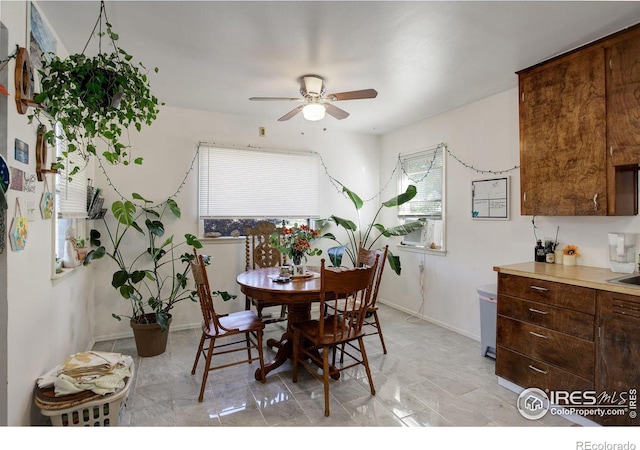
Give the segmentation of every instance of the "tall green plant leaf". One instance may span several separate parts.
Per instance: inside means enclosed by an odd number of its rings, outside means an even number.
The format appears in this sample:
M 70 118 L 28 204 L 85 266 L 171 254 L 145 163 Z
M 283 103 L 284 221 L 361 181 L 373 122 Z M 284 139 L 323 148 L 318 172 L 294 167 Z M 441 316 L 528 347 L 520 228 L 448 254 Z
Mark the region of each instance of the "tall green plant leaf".
M 343 191 L 348 197 L 352 202 L 357 210 L 361 209 L 362 208 L 364 203 L 359 196 L 352 191 L 347 188 L 343 185 Z
M 123 202 L 121 201 L 115 201 L 112 206 L 112 212 L 115 218 L 122 224 L 127 225 L 131 225 L 134 221 L 134 216 L 136 211 L 136 207 L 132 202 L 128 201 Z
M 175 200 L 171 199 L 167 199 L 167 204 L 172 213 L 178 218 L 182 217 L 181 216 L 181 211 Z
M 401 205 L 411 200 L 416 196 L 417 192 L 417 188 L 413 185 L 409 185 L 404 193 L 401 194 L 381 204 L 386 207 L 393 207 Z

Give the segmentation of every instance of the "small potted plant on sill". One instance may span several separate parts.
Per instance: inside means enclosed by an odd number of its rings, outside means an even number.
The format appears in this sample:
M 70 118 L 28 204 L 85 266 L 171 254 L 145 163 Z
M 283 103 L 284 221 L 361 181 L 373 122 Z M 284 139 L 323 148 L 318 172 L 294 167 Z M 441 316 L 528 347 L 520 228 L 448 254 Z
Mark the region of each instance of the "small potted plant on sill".
M 125 165 L 132 163 L 141 164 L 143 158 L 133 158 L 128 141 L 124 144 L 122 136 L 127 136 L 127 130 L 134 127 L 139 132 L 143 125 L 150 125 L 157 117 L 159 110 L 159 101 L 150 91 L 147 68 L 141 63 L 132 63 L 133 57 L 117 45 L 118 36 L 106 18 L 103 1 L 97 25 L 105 21 L 106 32 L 97 33 L 101 41 L 105 35 L 114 47 L 111 53 L 101 52 L 92 58 L 83 54 L 73 54 L 63 59 L 50 53 L 43 57 L 41 70 L 39 70 L 41 90 L 34 98 L 36 106 L 29 118 L 31 122 L 35 118 L 41 123 L 47 119 L 51 124 L 43 135 L 49 145 L 54 146 L 58 137 L 67 141 L 67 152 L 79 152 L 86 162 L 90 156 L 97 156 L 96 139 L 102 140 L 108 148 L 100 154 L 111 164 L 121 163 Z M 64 160 L 59 156 L 53 169 L 64 168 Z M 71 177 L 82 168 L 77 166 L 66 170 Z M 55 123 L 60 123 L 62 135 L 55 132 Z
M 163 220 L 166 214 L 180 219 L 181 212 L 176 202 L 172 198 L 153 208 L 150 201 L 135 193 L 132 199 L 143 202 L 143 206 L 137 207 L 130 201 L 117 201 L 112 204 L 111 210 L 116 220 L 115 225 L 106 217 L 102 218 L 107 235 L 107 243 L 103 245 L 101 233 L 97 230 L 91 230 L 90 239 L 91 245 L 97 247 L 88 253 L 82 265 L 88 266 L 94 260 L 106 256 L 116 264 L 117 270 L 113 273 L 111 285 L 117 290 L 122 298 L 129 301 L 131 310 L 130 315 L 111 315 L 118 320 L 128 318 L 134 333 L 138 355 L 143 356 L 153 356 L 163 353 L 166 348 L 169 327 L 172 320 L 171 310 L 179 302 L 186 300 L 197 302 L 197 292 L 191 288 L 193 283 L 189 278 L 191 262 L 194 258 L 192 248 L 202 249 L 202 244 L 194 235 L 184 234 L 184 241 L 174 242 L 174 236 L 164 237 L 165 227 Z M 225 301 L 237 297 L 225 291 L 214 291 L 212 295 L 218 295 Z M 189 249 L 182 253 L 180 248 L 186 245 Z M 135 240 L 133 245 L 129 236 L 132 232 Z M 139 245 L 136 249 L 131 249 L 136 241 Z

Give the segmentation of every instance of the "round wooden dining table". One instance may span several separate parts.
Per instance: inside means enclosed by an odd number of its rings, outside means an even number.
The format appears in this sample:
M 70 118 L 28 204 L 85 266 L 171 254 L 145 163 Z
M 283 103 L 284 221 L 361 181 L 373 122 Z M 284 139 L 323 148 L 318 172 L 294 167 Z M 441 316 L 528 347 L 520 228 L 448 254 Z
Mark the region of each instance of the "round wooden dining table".
M 265 365 L 265 375 L 280 366 L 292 356 L 293 347 L 291 326 L 310 319 L 311 303 L 320 301 L 320 290 L 321 286 L 320 269 L 315 267 L 307 267 L 308 276 L 295 278 L 285 282 L 275 281 L 279 274 L 279 269 L 275 267 L 252 270 L 237 275 L 237 282 L 241 288 L 241 292 L 259 302 L 275 303 L 287 306 L 287 329 L 279 340 L 268 339 L 267 346 L 278 349 L 274 360 Z M 255 375 L 257 380 L 261 379 L 258 368 Z

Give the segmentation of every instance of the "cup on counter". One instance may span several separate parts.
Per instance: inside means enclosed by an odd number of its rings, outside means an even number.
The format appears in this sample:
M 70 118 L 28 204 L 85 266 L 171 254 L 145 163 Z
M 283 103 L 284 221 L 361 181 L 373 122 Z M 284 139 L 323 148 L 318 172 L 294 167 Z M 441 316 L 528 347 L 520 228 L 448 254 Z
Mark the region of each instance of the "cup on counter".
M 554 252 L 555 264 L 563 264 L 563 250 L 561 249 L 556 249 Z

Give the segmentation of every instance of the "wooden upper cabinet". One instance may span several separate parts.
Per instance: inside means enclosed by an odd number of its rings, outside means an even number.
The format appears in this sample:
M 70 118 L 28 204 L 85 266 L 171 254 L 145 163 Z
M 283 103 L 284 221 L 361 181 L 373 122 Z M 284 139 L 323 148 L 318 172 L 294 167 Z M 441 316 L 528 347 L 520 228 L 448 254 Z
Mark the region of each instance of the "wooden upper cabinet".
M 609 141 L 609 151 L 613 166 L 636 164 L 640 163 L 640 33 L 636 32 L 627 38 L 614 43 L 607 50 L 608 73 L 607 86 L 607 130 Z
M 606 141 L 605 116 L 606 118 L 604 51 L 600 48 L 573 54 L 547 65 L 519 74 L 520 92 L 520 153 L 521 175 L 521 214 L 526 215 L 606 215 L 607 189 L 605 145 Z
M 554 216 L 633 215 L 638 214 L 638 165 L 640 161 L 640 24 L 519 72 L 520 109 L 521 214 Z

